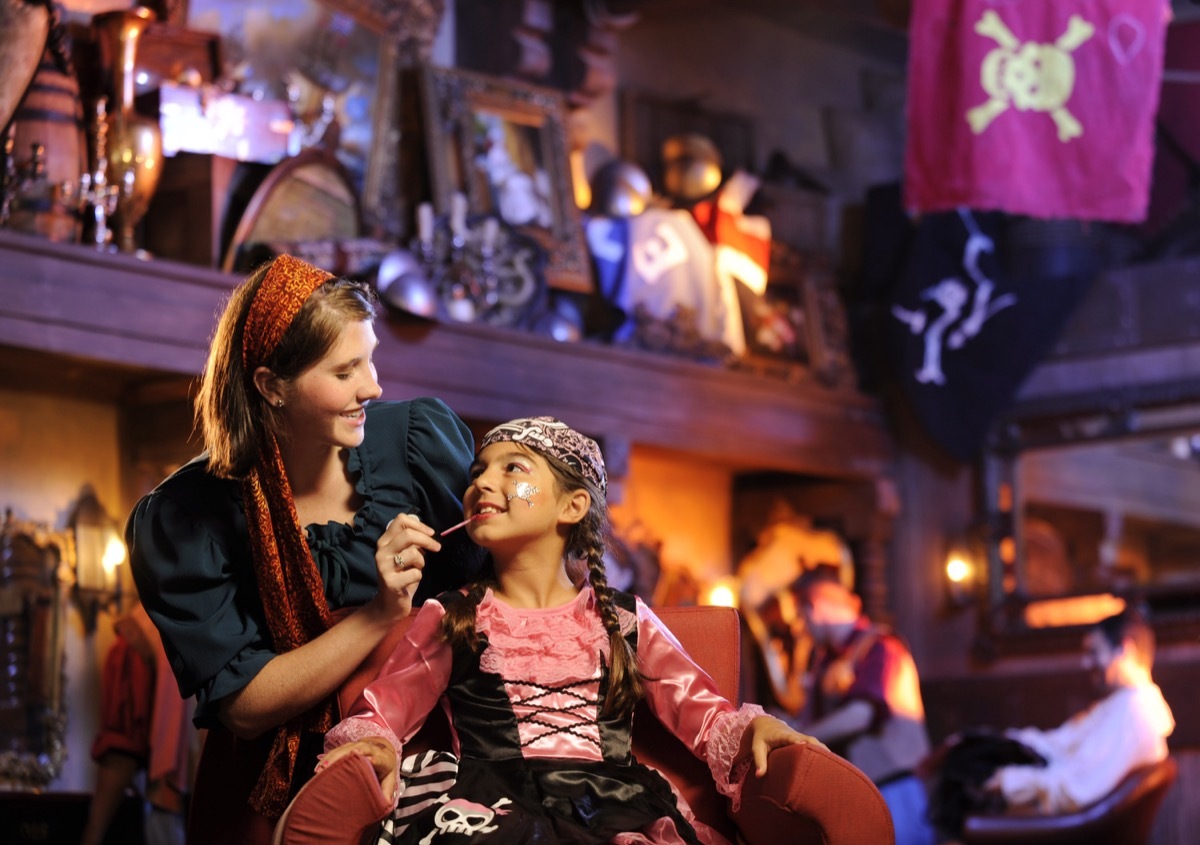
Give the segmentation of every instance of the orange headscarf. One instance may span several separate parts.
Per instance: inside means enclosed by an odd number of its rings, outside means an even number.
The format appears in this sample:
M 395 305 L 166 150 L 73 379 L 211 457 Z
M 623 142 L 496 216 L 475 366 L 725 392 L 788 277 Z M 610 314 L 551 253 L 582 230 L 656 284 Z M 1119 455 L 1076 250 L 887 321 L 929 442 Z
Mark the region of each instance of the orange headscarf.
M 268 441 L 254 468 L 241 484 L 241 488 L 260 596 L 270 634 L 277 652 L 284 653 L 305 644 L 329 628 L 332 621 L 320 574 L 308 547 L 275 435 L 268 433 Z M 242 357 L 248 380 L 269 359 L 309 296 L 333 275 L 287 254 L 275 258 L 265 275 L 249 309 L 243 331 Z M 273 820 L 280 816 L 288 803 L 302 734 L 306 731 L 326 731 L 333 725 L 334 707 L 332 699 L 292 719 L 277 729 L 267 760 L 249 800 L 254 809 Z

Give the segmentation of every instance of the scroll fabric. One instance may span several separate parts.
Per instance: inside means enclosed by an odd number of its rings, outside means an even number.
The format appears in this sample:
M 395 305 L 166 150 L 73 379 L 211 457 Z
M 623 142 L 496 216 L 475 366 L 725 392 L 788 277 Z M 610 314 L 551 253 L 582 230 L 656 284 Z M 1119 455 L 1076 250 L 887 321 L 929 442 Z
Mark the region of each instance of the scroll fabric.
M 1040 217 L 1137 222 L 1146 218 L 1153 153 L 1154 118 L 1158 108 L 1166 29 L 1172 12 L 1164 0 L 914 0 L 911 18 L 908 81 L 908 132 L 904 182 L 905 206 L 915 212 L 952 210 L 961 207 Z

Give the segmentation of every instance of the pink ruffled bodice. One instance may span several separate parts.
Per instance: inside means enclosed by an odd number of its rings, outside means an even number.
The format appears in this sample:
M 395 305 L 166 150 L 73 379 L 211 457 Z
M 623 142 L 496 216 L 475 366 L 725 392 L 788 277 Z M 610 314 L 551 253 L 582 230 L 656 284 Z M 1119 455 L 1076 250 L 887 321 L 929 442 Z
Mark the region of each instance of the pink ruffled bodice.
M 597 655 L 609 656 L 608 635 L 594 607 L 594 593 L 589 589 L 583 591 L 570 603 L 550 609 L 515 609 L 501 602 L 488 589 L 477 610 L 477 630 L 488 635 L 489 646 L 481 656 L 481 669 L 509 678 L 538 678 L 547 684 L 592 677 L 598 668 Z

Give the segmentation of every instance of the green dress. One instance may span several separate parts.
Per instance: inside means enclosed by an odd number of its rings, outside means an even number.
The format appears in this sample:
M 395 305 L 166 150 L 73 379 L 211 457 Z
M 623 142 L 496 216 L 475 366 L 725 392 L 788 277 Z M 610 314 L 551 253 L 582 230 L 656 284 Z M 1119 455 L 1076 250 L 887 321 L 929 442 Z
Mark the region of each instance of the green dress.
M 217 726 L 215 702 L 247 685 L 275 654 L 259 599 L 239 484 L 208 473 L 206 455 L 201 455 L 171 475 L 135 506 L 126 528 L 133 575 L 143 603 L 160 632 L 183 696 L 197 696 L 196 724 L 200 727 Z M 349 453 L 348 468 L 363 502 L 353 522 L 307 525 L 306 536 L 323 581 L 331 610 L 361 606 L 377 591 L 376 543 L 390 520 L 402 513 L 413 513 L 437 530 L 462 520 L 461 495 L 469 484 L 468 468 L 473 458 L 473 439 L 467 426 L 440 400 L 424 398 L 401 402 L 379 402 L 368 405 L 364 442 Z M 416 601 L 462 585 L 477 568 L 482 554 L 461 531 L 445 539 L 441 553 L 429 555 Z

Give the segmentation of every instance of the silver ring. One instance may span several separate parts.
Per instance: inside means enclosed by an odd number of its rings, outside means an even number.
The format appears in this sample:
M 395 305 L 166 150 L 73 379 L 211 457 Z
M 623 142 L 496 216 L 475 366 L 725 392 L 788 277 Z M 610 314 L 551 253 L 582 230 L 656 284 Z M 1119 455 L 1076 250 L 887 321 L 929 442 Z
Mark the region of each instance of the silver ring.
M 396 570 L 405 570 L 404 559 L 404 554 L 408 549 L 403 549 L 393 557 L 394 566 Z

